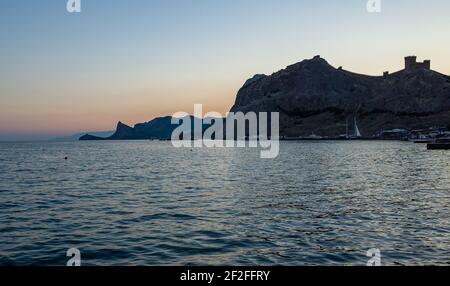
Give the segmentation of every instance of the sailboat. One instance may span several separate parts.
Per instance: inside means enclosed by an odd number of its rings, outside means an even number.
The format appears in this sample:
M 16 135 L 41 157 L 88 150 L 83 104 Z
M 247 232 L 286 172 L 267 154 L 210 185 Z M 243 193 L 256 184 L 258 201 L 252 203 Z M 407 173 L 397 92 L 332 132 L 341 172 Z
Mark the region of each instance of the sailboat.
M 357 118 L 356 118 L 358 114 L 360 109 L 361 109 L 361 104 L 360 104 L 357 109 L 354 116 L 354 131 L 353 135 L 351 135 L 349 139 L 361 139 L 362 137 L 362 135 L 357 124 Z
M 362 136 L 358 127 L 356 119 L 356 115 L 354 118 L 355 134 L 353 135 L 357 138 L 362 138 Z
M 362 138 L 362 135 L 358 126 L 356 116 L 354 116 L 353 123 L 353 131 L 352 135 L 351 132 L 350 134 L 351 128 L 349 128 L 349 121 L 347 118 L 346 128 L 346 132 L 345 139 L 351 140 L 360 139 Z M 343 137 L 341 134 L 341 138 Z
M 353 140 L 362 138 L 362 135 L 358 126 L 357 121 L 357 116 L 361 107 L 361 105 L 359 105 L 353 117 L 353 128 L 350 128 L 349 125 L 349 117 L 347 117 L 346 124 L 346 134 L 344 135 L 340 135 L 339 138 L 342 139 Z M 351 133 L 350 135 L 350 131 L 353 131 L 352 135 Z

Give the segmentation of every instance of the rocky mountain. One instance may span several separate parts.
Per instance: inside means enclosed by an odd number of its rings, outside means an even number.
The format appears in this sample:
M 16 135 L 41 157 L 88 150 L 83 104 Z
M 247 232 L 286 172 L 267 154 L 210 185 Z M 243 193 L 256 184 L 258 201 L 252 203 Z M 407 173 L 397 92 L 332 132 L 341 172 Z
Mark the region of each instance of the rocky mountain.
M 172 132 L 182 123 L 172 125 L 171 123 L 172 117 L 170 116 L 163 117 L 157 118 L 145 123 L 136 124 L 133 128 L 121 122 L 117 123 L 116 131 L 111 136 L 107 137 L 102 137 L 94 136 L 87 134 L 79 138 L 81 141 L 102 140 L 138 140 L 145 139 L 152 140 L 156 139 L 167 140 L 171 138 Z M 194 130 L 194 124 L 198 123 L 202 124 L 204 131 L 209 125 L 203 123 L 201 119 L 190 116 L 192 130 Z
M 386 74 L 382 76 L 371 76 L 353 73 L 330 65 L 326 60 L 317 56 L 310 60 L 306 60 L 288 67 L 269 76 L 258 75 L 247 81 L 239 91 L 232 112 L 264 111 L 280 112 L 280 134 L 287 136 L 304 136 L 312 133 L 324 136 L 337 136 L 346 132 L 348 121 L 352 122 L 356 118 L 360 129 L 363 136 L 368 137 L 376 134 L 383 129 L 400 128 L 412 129 L 425 128 L 432 126 L 446 126 L 450 124 L 450 77 L 425 68 L 407 69 L 391 74 Z
M 417 129 L 450 125 L 450 77 L 429 69 L 429 60 L 426 65 L 410 61 L 416 57 L 407 57 L 405 69 L 391 74 L 386 73 L 382 76 L 371 76 L 353 73 L 330 65 L 326 60 L 317 55 L 312 59 L 299 62 L 269 76 L 258 74 L 246 81 L 239 91 L 231 112 L 280 112 L 280 135 L 289 137 L 306 136 L 313 134 L 324 136 L 335 137 L 345 133 L 356 120 L 363 137 L 371 137 L 386 129 Z M 116 131 L 112 136 L 104 138 L 88 135 L 84 136 L 79 140 L 168 139 L 177 125 L 171 125 L 171 116 L 159 118 L 131 127 L 119 122 Z

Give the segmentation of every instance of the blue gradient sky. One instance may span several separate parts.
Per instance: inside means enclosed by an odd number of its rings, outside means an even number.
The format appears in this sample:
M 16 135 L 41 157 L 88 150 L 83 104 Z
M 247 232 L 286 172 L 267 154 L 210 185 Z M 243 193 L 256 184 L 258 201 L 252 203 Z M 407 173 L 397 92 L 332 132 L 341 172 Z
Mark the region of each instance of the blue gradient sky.
M 82 0 L 82 14 L 70 14 L 66 12 L 66 0 L 0 0 L 0 140 L 38 139 L 90 130 L 112 130 L 118 120 L 131 124 L 150 120 L 156 116 L 182 111 L 192 112 L 193 103 L 203 103 L 206 110 L 227 111 L 234 102 L 236 92 L 246 79 L 257 73 L 270 74 L 300 60 L 320 54 L 333 65 L 360 73 L 379 74 L 386 70 L 402 69 L 404 56 L 414 54 L 421 60 L 431 58 L 433 69 L 450 75 L 450 38 L 448 34 L 450 26 L 450 0 L 383 0 L 382 13 L 372 15 L 366 11 L 366 0 L 129 0 Z

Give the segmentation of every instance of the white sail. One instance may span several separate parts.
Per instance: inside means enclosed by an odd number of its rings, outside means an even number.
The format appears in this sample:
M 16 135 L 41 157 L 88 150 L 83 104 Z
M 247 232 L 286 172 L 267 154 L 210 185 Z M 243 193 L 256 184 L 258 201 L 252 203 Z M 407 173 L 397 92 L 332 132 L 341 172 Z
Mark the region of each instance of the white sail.
M 357 125 L 356 117 L 354 118 L 355 132 L 355 137 L 359 138 L 362 137 L 362 136 L 359 129 Z

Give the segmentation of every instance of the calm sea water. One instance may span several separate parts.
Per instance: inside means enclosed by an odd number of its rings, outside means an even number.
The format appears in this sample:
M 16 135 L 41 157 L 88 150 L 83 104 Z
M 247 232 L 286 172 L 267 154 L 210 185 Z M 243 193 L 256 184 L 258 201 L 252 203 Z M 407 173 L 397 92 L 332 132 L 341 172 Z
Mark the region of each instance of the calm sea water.
M 281 144 L 280 157 L 274 160 L 260 160 L 258 149 L 174 149 L 169 142 L 130 141 L 124 142 L 26 143 L 0 143 L 0 265 L 66 265 L 66 250 L 75 247 L 81 250 L 82 265 L 366 265 L 366 251 L 371 248 L 380 248 L 384 265 L 450 265 L 450 153 L 446 151 L 425 151 L 426 147 L 405 142 L 286 142 Z

